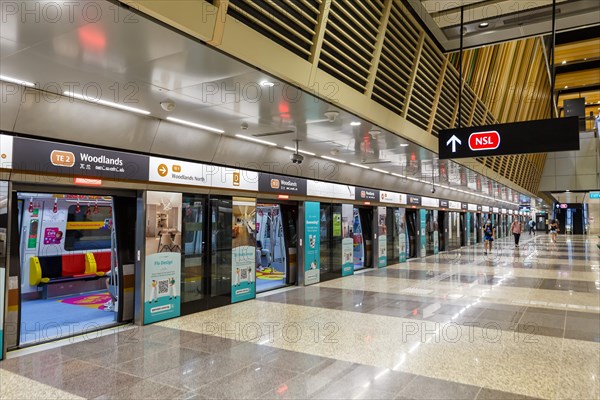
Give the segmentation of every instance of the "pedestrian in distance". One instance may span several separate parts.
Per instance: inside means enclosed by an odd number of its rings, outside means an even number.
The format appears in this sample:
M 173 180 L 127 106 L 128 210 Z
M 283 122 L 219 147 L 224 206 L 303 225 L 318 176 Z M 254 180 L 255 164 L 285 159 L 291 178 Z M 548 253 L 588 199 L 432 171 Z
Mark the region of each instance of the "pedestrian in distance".
M 512 223 L 510 228 L 512 233 L 514 237 L 515 245 L 515 247 L 519 248 L 519 241 L 522 230 L 521 222 L 519 219 L 515 219 Z
M 492 243 L 494 239 L 494 229 L 492 225 L 491 220 L 488 220 L 485 225 L 483 229 L 484 237 L 484 255 L 488 255 L 488 252 L 491 253 L 492 247 Z

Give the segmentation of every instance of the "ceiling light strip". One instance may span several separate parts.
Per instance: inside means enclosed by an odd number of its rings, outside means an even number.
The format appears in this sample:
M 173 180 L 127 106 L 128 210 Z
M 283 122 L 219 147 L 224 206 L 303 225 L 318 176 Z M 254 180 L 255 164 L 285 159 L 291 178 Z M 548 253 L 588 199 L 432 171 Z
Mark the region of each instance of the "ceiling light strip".
M 341 163 L 346 163 L 346 161 L 339 159 L 331 157 L 321 155 L 320 157 L 327 160 L 332 161 L 338 162 Z
M 245 135 L 237 134 L 235 136 L 241 139 L 242 139 L 255 142 L 258 143 L 270 146 L 277 146 L 275 143 L 266 141 Z
M 351 163 L 353 162 L 349 163 L 350 165 L 361 168 L 366 169 L 371 169 L 370 167 L 363 165 L 355 163 Z
M 184 125 L 196 128 L 213 132 L 218 133 L 225 133 L 225 131 L 223 130 L 192 122 L 172 117 L 167 117 L 166 120 L 183 125 Z
M 116 103 L 100 99 L 94 98 L 90 98 L 82 95 L 67 91 L 63 93 L 66 96 L 78 99 L 84 101 L 97 104 L 132 112 L 144 115 L 148 115 L 151 113 L 145 110 Z
M 13 83 L 24 86 L 29 87 L 34 87 L 35 83 L 19 79 L 6 76 L 2 75 L 0 75 L 0 80 L 7 82 Z

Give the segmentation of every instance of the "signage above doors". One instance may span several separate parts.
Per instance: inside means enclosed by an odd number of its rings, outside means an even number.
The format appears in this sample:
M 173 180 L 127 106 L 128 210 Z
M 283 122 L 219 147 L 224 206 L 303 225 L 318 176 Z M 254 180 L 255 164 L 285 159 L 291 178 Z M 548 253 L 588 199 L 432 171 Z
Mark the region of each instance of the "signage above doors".
M 560 118 L 502 124 L 443 130 L 439 131 L 439 159 L 451 159 L 473 157 L 549 152 L 573 150 L 579 150 L 579 126 L 577 117 Z

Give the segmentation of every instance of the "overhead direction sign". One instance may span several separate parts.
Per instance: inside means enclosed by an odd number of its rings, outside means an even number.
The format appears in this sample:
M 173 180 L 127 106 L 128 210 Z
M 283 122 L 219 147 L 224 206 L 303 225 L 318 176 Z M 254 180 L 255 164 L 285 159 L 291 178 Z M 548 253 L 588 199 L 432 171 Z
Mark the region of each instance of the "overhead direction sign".
M 561 151 L 579 150 L 579 130 L 577 117 L 560 118 L 522 122 L 443 130 L 439 132 L 439 159 L 466 158 L 476 157 Z

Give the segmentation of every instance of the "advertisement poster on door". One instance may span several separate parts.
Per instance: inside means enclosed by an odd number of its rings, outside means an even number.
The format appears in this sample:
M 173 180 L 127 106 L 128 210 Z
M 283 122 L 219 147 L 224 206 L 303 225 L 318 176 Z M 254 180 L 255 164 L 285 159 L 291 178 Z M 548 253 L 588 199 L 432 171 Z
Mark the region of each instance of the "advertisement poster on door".
M 263 249 L 256 249 L 256 228 L 255 224 L 256 208 L 256 203 L 254 199 L 240 198 L 234 197 L 233 201 L 232 246 L 232 295 L 231 302 L 234 303 L 255 298 L 256 292 L 256 267 L 261 261 Z
M 145 231 L 146 247 L 144 293 L 144 325 L 180 316 L 181 259 L 182 245 L 182 223 L 181 219 L 182 207 L 182 193 L 148 191 L 146 205 L 146 224 Z
M 4 305 L 5 283 L 5 268 L 0 268 L 0 360 L 2 360 L 3 338 L 4 314 L 3 316 L 4 310 Z
M 320 202 L 305 202 L 305 250 L 304 257 L 305 279 L 305 286 L 320 282 Z
M 353 245 L 354 241 L 353 222 L 353 205 L 349 204 L 343 204 L 342 207 L 342 242 L 342 276 L 352 275 L 354 271 L 353 258 Z
M 433 246 L 434 246 L 433 251 L 434 255 L 439 253 L 439 232 L 438 215 L 438 211 L 434 209 L 433 214 Z
M 377 207 L 378 234 L 378 267 L 382 268 L 387 266 L 387 237 L 386 214 L 386 207 Z
M 419 217 L 420 221 L 420 225 L 419 223 L 420 229 L 419 233 L 420 243 L 420 257 L 425 257 L 426 255 L 426 224 L 427 210 L 422 209 L 421 208 Z
M 467 245 L 470 245 L 471 243 L 471 238 L 470 240 L 471 234 L 471 214 L 472 213 L 468 212 L 466 214 L 466 241 Z
M 406 211 L 404 208 L 399 208 L 396 212 L 397 214 L 398 222 L 397 224 L 399 232 L 398 231 L 399 253 L 399 262 L 406 262 L 407 256 L 407 238 L 406 229 L 407 231 L 406 224 Z

